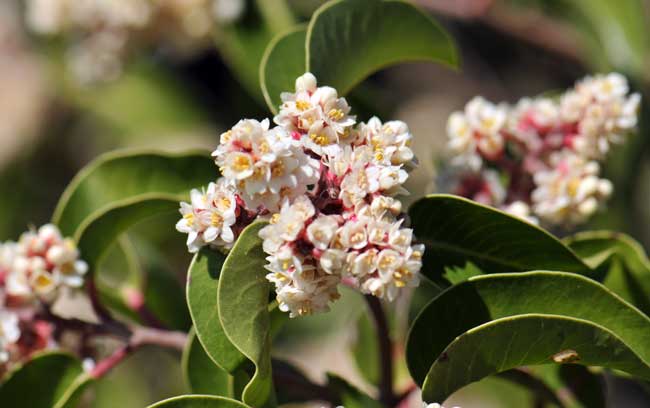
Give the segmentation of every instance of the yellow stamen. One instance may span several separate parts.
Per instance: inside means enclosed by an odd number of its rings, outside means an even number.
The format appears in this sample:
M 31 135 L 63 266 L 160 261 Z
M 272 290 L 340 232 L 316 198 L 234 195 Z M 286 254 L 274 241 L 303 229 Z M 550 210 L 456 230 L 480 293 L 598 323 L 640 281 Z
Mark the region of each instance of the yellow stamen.
M 342 119 L 345 115 L 343 111 L 340 109 L 331 109 L 328 113 L 328 117 L 333 120 L 338 121 Z
M 214 227 L 218 227 L 222 225 L 223 221 L 223 217 L 217 213 L 215 212 L 214 211 L 211 215 L 211 225 Z
M 310 103 L 306 101 L 301 100 L 297 100 L 295 104 L 297 109 L 301 111 L 304 111 L 310 108 Z

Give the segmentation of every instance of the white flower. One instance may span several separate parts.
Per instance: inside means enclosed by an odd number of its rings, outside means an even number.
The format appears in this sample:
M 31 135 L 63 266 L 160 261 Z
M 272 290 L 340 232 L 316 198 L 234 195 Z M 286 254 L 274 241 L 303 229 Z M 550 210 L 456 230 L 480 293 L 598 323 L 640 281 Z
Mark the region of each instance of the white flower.
M 324 154 L 329 146 L 335 146 L 339 143 L 350 143 L 354 138 L 350 137 L 351 127 L 356 123 L 355 117 L 349 115 L 350 109 L 345 98 L 339 98 L 336 89 L 329 87 L 317 87 L 316 79 L 311 73 L 307 73 L 296 80 L 295 93 L 283 93 L 281 97 L 283 102 L 278 113 L 274 119 L 275 123 L 292 132 L 296 132 L 301 136 L 305 147 L 320 155 Z
M 514 216 L 518 217 L 527 221 L 533 224 L 539 224 L 539 220 L 531 214 L 531 210 L 530 206 L 526 203 L 522 201 L 515 201 L 503 207 L 502 206 L 502 210 Z
M 0 364 L 8 361 L 9 357 L 9 353 L 7 349 L 9 345 L 16 342 L 20 337 L 20 332 L 18 316 L 15 314 L 7 310 L 0 310 Z
M 504 105 L 495 105 L 481 97 L 474 97 L 466 106 L 464 112 L 453 112 L 449 118 L 447 125 L 447 131 L 449 139 L 448 145 L 450 149 L 456 156 L 455 162 L 460 165 L 464 165 L 476 169 L 482 164 L 481 155 L 492 158 L 500 154 L 503 149 L 505 141 L 502 132 L 506 125 L 508 110 Z
M 568 152 L 562 152 L 554 155 L 551 159 L 552 169 L 535 174 L 534 180 L 537 187 L 532 193 L 533 211 L 539 218 L 548 223 L 560 225 L 573 225 L 583 222 L 595 212 L 603 201 L 610 196 L 613 188 L 609 180 L 598 178 L 599 168 L 597 163 Z
M 248 208 L 254 209 L 261 207 L 272 212 L 277 212 L 285 199 L 292 201 L 297 197 L 307 192 L 309 186 L 317 183 L 319 163 L 306 154 L 297 142 L 282 128 L 268 129 L 269 125 L 268 119 L 261 122 L 249 119 L 241 121 L 230 130 L 221 135 L 220 144 L 212 154 L 224 177 L 237 187 L 237 191 L 245 202 Z
M 429 403 L 423 402 L 422 408 L 446 408 L 441 405 L 442 404 L 436 403 Z M 456 407 L 450 407 L 453 408 L 461 408 L 458 406 L 454 406 Z
M 323 250 L 327 249 L 336 233 L 339 226 L 339 223 L 336 216 L 330 215 L 322 215 L 318 217 L 308 226 L 306 231 L 308 240 L 318 249 Z
M 213 0 L 213 7 L 212 5 L 213 14 L 216 20 L 221 23 L 230 23 L 235 21 L 239 19 L 243 14 L 245 10 L 246 6 L 245 0 Z
M 415 156 L 410 146 L 413 137 L 405 123 L 400 121 L 390 121 L 383 124 L 377 117 L 373 117 L 367 123 L 361 123 L 359 132 L 361 140 L 372 146 L 374 154 L 373 158 L 377 163 L 397 165 L 401 165 L 406 164 L 411 165 L 415 165 Z
M 28 0 L 26 3 L 26 13 L 27 24 L 34 30 L 39 33 L 46 34 L 53 34 L 59 32 L 62 28 L 65 20 L 66 0 Z
M 180 210 L 182 217 L 176 224 L 176 229 L 180 232 L 188 234 L 187 245 L 190 252 L 195 253 L 203 246 L 208 244 L 227 247 L 231 246 L 235 238 L 233 227 L 237 220 L 237 201 L 233 187 L 227 183 L 225 179 L 221 178 L 215 183 L 209 183 L 208 188 L 201 191 L 194 189 L 190 192 L 191 203 L 182 202 Z

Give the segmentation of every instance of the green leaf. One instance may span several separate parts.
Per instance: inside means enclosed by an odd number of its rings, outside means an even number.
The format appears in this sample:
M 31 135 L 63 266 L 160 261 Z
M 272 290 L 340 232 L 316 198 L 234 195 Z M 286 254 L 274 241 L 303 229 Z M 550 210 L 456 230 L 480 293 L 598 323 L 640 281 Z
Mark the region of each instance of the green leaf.
M 233 345 L 255 365 L 255 373 L 250 382 L 243 390 L 243 402 L 256 407 L 264 405 L 272 396 L 273 391 L 270 349 L 270 336 L 269 297 L 271 290 L 271 283 L 265 278 L 266 272 L 264 267 L 266 260 L 258 233 L 268 223 L 256 222 L 244 229 L 224 262 L 218 285 L 218 313 L 224 332 Z
M 306 36 L 306 26 L 300 25 L 290 30 L 275 37 L 268 45 L 261 62 L 259 74 L 260 76 L 260 83 L 265 100 L 271 112 L 277 113 L 282 101 L 280 96 L 282 92 L 292 92 L 295 88 L 295 80 L 306 72 L 305 58 L 306 52 L 305 46 Z
M 384 406 L 377 401 L 376 401 L 353 386 L 343 379 L 335 375 L 328 373 L 328 381 L 329 387 L 335 391 L 339 396 L 341 401 L 341 405 L 347 408 L 380 408 Z
M 602 276 L 603 284 L 623 298 L 636 306 L 650 316 L 650 262 L 642 246 L 630 237 L 621 233 L 606 231 L 591 231 L 579 233 L 565 239 L 565 243 Z
M 217 171 L 208 154 L 201 152 L 190 152 L 178 154 L 148 151 L 121 151 L 108 153 L 99 157 L 78 173 L 63 194 L 54 213 L 53 222 L 58 225 L 64 235 L 74 237 L 78 243 L 84 259 L 93 267 L 113 241 L 129 227 L 144 219 L 162 212 L 174 211 L 178 205 L 178 201 L 186 199 L 189 190 L 206 184 L 217 177 Z
M 415 235 L 419 241 L 426 245 L 423 261 L 423 274 L 436 282 L 440 282 L 445 267 L 465 265 L 468 261 L 473 263 L 485 273 L 525 271 L 538 269 L 557 270 L 587 274 L 591 273 L 590 268 L 581 261 L 576 254 L 548 232 L 534 225 L 495 209 L 458 196 L 439 194 L 434 194 L 421 199 L 412 205 L 409 212 Z
M 240 369 L 247 359 L 233 344 L 225 334 L 219 315 L 218 299 L 217 295 L 220 275 L 226 256 L 221 253 L 204 247 L 194 258 L 189 267 L 187 285 L 187 297 L 188 305 L 197 336 L 209 357 L 220 367 L 231 374 Z
M 307 70 L 313 73 L 321 84 L 331 86 L 337 89 L 340 95 L 345 95 L 356 85 L 373 73 L 390 65 L 410 61 L 429 61 L 438 62 L 453 67 L 458 66 L 458 58 L 456 48 L 450 36 L 434 20 L 414 6 L 404 1 L 392 0 L 338 0 L 326 3 L 314 13 L 308 28 L 306 41 L 307 47 Z
M 182 366 L 184 377 L 191 392 L 199 394 L 207 394 L 233 397 L 231 389 L 232 381 L 231 376 L 225 371 L 215 364 L 206 353 L 195 334 L 194 329 L 189 333 L 187 345 L 183 352 L 182 361 Z
M 136 291 L 142 293 L 144 289 L 144 273 L 138 260 L 135 248 L 128 236 L 124 233 L 108 250 L 97 266 L 95 273 L 95 282 L 101 303 L 114 312 L 133 321 L 141 320 L 137 313 L 128 306 L 129 291 Z
M 68 354 L 56 352 L 46 352 L 37 356 L 12 372 L 6 380 L 0 387 L 0 399 L 2 406 L 11 407 L 52 408 L 70 408 L 74 407 L 81 392 L 92 381 L 91 377 L 84 372 L 78 359 Z
M 442 276 L 453 285 L 459 283 L 468 279 L 474 276 L 478 276 L 484 273 L 475 265 L 471 262 L 467 262 L 463 267 L 457 266 L 445 267 L 445 274 Z
M 202 395 L 185 395 L 171 398 L 158 402 L 149 406 L 148 408 L 250 408 L 249 406 L 235 400 L 223 397 Z
M 352 346 L 352 353 L 358 370 L 369 384 L 378 385 L 380 377 L 379 351 L 379 347 L 377 339 L 376 329 L 374 323 L 367 313 L 363 313 L 359 318 L 356 325 L 357 329 L 357 336 Z
M 407 345 L 407 361 L 411 375 L 423 387 L 425 400 L 442 401 L 454 391 L 471 382 L 518 366 L 554 363 L 553 357 L 564 351 L 580 360 L 564 359 L 578 364 L 610 367 L 644 378 L 650 378 L 650 350 L 646 347 L 650 339 L 650 319 L 597 282 L 576 274 L 542 271 L 513 274 L 481 275 L 470 279 L 443 292 L 430 303 L 415 320 L 409 334 Z

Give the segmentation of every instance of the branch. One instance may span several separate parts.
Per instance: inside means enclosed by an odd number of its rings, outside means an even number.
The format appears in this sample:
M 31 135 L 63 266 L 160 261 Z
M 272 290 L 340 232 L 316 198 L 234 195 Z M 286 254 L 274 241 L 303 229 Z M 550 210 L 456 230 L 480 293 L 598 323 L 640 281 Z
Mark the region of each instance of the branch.
M 387 407 L 393 407 L 397 401 L 393 391 L 393 360 L 392 345 L 386 317 L 382 305 L 378 298 L 370 295 L 365 295 L 364 297 L 370 310 L 374 320 L 379 344 L 379 356 L 381 367 L 379 390 L 379 400 Z
M 123 361 L 134 352 L 144 345 L 154 345 L 162 347 L 170 348 L 182 351 L 185 346 L 187 340 L 187 336 L 184 332 L 168 331 L 146 327 L 133 327 L 128 343 L 118 348 L 110 355 L 104 359 L 99 361 L 89 375 L 93 378 L 97 379 L 104 376 Z

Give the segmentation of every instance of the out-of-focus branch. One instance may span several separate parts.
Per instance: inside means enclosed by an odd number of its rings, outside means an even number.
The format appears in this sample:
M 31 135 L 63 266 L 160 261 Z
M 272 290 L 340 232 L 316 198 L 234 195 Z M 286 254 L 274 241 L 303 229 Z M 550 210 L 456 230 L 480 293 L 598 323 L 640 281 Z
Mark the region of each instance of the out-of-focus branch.
M 417 0 L 419 5 L 442 15 L 459 20 L 474 20 L 482 22 L 498 31 L 540 48 L 553 52 L 578 63 L 583 63 L 583 56 L 580 50 L 580 41 L 579 32 L 569 25 L 551 18 L 538 11 L 524 8 L 516 9 L 496 0 L 465 0 L 459 1 L 437 0 Z

